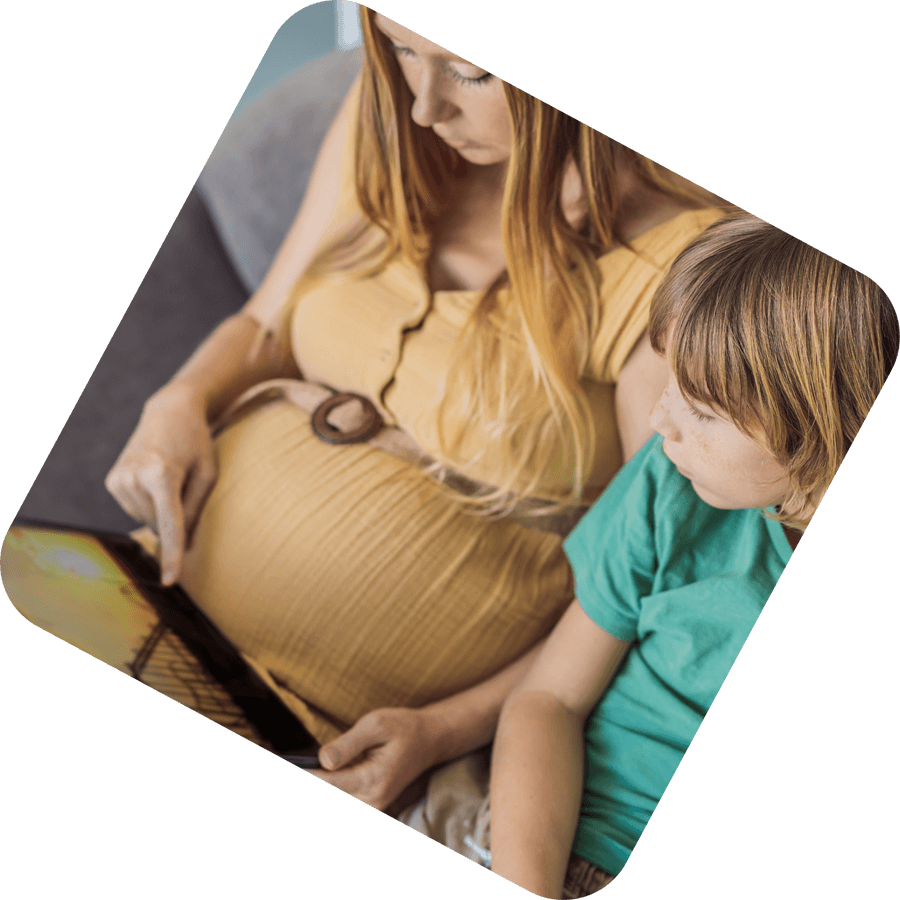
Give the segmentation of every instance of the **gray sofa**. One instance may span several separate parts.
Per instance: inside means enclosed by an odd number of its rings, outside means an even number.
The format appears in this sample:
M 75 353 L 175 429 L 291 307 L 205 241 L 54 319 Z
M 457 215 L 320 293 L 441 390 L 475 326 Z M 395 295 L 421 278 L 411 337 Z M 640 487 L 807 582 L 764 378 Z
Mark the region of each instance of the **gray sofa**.
M 135 525 L 104 490 L 103 479 L 137 423 L 145 398 L 167 381 L 201 341 L 221 320 L 238 311 L 262 278 L 303 197 L 309 173 L 324 134 L 361 65 L 361 51 L 331 54 L 305 67 L 268 92 L 226 128 L 175 221 L 22 506 L 20 515 L 78 526 L 124 531 Z

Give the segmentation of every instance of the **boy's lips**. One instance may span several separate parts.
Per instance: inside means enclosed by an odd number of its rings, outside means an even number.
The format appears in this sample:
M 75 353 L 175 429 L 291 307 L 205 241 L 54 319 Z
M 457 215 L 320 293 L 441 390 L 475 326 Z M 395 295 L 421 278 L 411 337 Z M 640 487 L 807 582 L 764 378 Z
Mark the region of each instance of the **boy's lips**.
M 666 447 L 665 441 L 663 441 L 662 448 L 663 452 L 681 475 L 689 480 L 693 480 L 691 475 L 680 466 L 678 462 L 674 459 L 669 451 Z

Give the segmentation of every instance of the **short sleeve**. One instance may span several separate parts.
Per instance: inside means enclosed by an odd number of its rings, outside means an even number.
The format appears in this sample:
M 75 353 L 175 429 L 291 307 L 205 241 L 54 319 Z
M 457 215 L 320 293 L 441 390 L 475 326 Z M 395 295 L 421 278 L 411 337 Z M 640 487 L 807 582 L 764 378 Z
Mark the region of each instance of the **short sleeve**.
M 576 597 L 587 615 L 604 630 L 621 640 L 636 640 L 642 599 L 652 592 L 656 567 L 654 531 L 654 511 L 656 492 L 656 461 L 659 454 L 659 437 L 652 439 L 621 471 L 567 539 L 564 548 L 574 573 Z
M 686 211 L 635 239 L 630 247 L 618 247 L 598 259 L 602 283 L 602 315 L 599 328 L 591 350 L 586 375 L 599 383 L 616 383 L 622 368 L 632 350 L 647 328 L 651 301 L 664 276 L 679 253 L 711 224 L 725 213 L 721 208 Z

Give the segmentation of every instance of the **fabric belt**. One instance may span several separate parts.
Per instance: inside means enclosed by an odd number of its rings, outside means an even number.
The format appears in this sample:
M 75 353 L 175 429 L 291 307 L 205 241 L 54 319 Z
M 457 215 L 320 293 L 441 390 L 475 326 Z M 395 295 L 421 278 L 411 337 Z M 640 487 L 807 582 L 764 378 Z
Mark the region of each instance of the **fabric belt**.
M 429 456 L 408 433 L 396 427 L 386 425 L 370 400 L 362 395 L 336 391 L 316 383 L 296 379 L 280 378 L 266 381 L 252 387 L 237 398 L 214 424 L 212 433 L 217 434 L 243 416 L 267 403 L 280 400 L 286 401 L 310 414 L 310 425 L 315 435 L 325 442 L 338 445 L 364 442 L 399 457 L 422 470 L 435 481 L 466 497 L 486 496 L 493 490 L 491 486 L 448 469 Z M 534 498 L 522 498 L 502 513 L 502 517 L 525 527 L 562 536 L 567 535 L 587 510 L 587 505 L 559 507 L 551 501 Z

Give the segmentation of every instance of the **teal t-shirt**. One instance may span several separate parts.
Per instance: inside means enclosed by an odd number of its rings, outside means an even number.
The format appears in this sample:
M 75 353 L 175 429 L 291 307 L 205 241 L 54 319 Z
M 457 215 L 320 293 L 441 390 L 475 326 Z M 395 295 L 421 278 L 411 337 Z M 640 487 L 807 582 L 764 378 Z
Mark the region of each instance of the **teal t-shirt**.
M 761 510 L 718 510 L 703 502 L 662 452 L 660 438 L 654 438 L 626 465 L 564 543 L 574 573 L 577 598 L 589 617 L 613 636 L 634 642 L 612 683 L 586 724 L 584 797 L 573 852 L 611 874 L 619 874 L 790 557 L 791 548 L 780 524 L 766 517 Z

